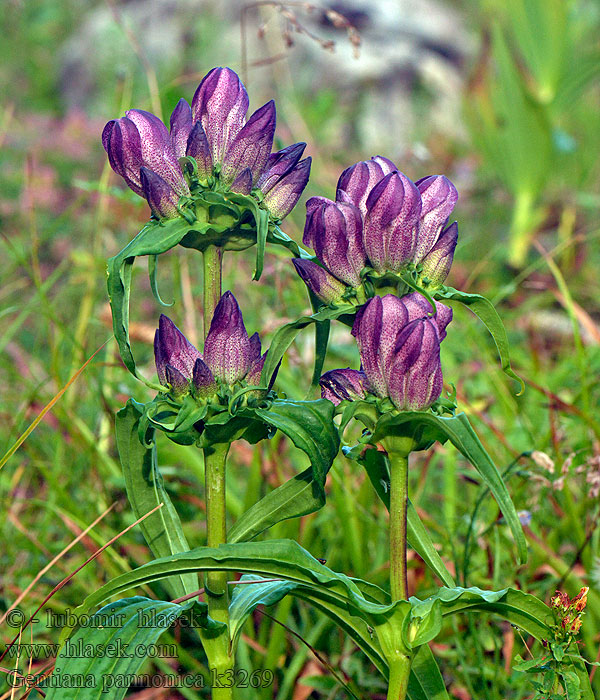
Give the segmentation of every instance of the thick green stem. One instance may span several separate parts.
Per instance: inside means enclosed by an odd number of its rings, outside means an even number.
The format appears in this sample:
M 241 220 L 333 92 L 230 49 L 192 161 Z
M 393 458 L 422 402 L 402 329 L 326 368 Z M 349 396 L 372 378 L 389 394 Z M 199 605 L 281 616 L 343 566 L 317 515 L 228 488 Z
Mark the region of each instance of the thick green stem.
M 205 339 L 208 334 L 215 309 L 221 297 L 222 248 L 215 246 L 208 246 L 203 253 L 204 277 L 203 281 L 204 289 L 203 307 L 204 313 L 204 335 Z
M 405 655 L 399 655 L 390 661 L 389 674 L 389 683 L 388 687 L 387 700 L 405 700 L 407 692 L 409 678 L 411 665 L 411 661 L 409 657 Z
M 390 583 L 392 600 L 408 600 L 407 571 L 407 511 L 408 489 L 408 455 L 393 452 L 389 454 L 390 460 L 391 481 L 390 490 Z
M 233 687 L 226 687 L 232 682 L 233 676 L 234 660 L 229 643 L 229 600 L 227 584 L 227 572 L 211 571 L 205 575 L 205 590 L 209 616 L 216 621 L 224 623 L 227 627 L 218 635 L 204 641 L 213 683 L 212 700 L 233 700 Z M 230 444 L 216 444 L 204 449 L 205 471 L 205 489 L 207 520 L 207 547 L 216 547 L 226 542 L 226 460 Z

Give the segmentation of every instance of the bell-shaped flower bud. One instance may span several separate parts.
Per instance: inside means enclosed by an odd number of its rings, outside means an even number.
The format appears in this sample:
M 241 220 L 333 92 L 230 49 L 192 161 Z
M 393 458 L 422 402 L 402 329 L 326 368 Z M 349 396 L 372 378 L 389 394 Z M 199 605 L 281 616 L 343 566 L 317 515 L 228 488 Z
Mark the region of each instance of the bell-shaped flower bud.
M 250 340 L 243 322 L 241 311 L 237 302 L 232 293 L 228 291 L 221 298 L 216 307 L 204 348 L 204 360 L 216 378 L 230 385 L 244 378 L 249 370 L 252 363 L 256 358 L 256 342 Z
M 385 307 L 388 324 L 384 324 L 384 305 L 381 297 L 376 296 L 360 308 L 356 315 L 351 334 L 356 338 L 362 367 L 372 393 L 380 397 L 388 396 L 384 367 L 384 357 L 388 356 L 395 345 L 398 329 L 406 322 L 407 314 L 399 299 L 387 294 Z M 399 304 L 387 302 L 387 298 L 396 299 Z M 397 314 L 398 318 L 394 324 L 388 322 Z
M 435 245 L 458 199 L 458 192 L 450 180 L 442 175 L 424 177 L 415 183 L 421 195 L 422 205 L 419 232 L 415 254 L 414 263 L 420 263 Z
M 440 343 L 436 325 L 431 319 L 418 319 L 409 323 L 398 335 L 393 362 L 387 369 L 388 395 L 398 410 L 424 410 L 433 404 L 441 395 L 443 383 L 440 355 Z
M 229 146 L 243 127 L 249 104 L 248 96 L 245 88 L 236 73 L 229 68 L 218 67 L 213 69 L 204 77 L 196 91 L 192 100 L 192 114 L 194 122 L 200 122 L 205 132 L 211 147 L 211 153 L 214 163 L 222 163 L 225 154 Z
M 335 203 L 324 198 L 311 198 L 307 204 L 307 214 L 303 242 L 313 246 L 318 258 L 337 278 L 354 287 L 359 286 L 361 282 L 360 273 L 366 263 L 366 256 L 362 239 L 362 220 L 358 208 L 351 204 Z
M 189 135 L 186 148 L 186 155 L 193 157 L 197 161 L 198 173 L 201 178 L 206 178 L 212 174 L 213 168 L 213 159 L 211 153 L 211 149 L 208 142 L 207 137 L 201 122 L 197 122 L 192 128 Z
M 267 352 L 263 355 L 254 360 L 245 378 L 248 385 L 259 386 L 262 372 L 265 363 Z
M 140 169 L 144 163 L 142 156 L 142 149 L 140 135 L 135 125 L 130 119 L 122 118 L 109 121 L 104 128 L 102 135 L 102 143 L 108 155 L 109 162 L 113 170 L 123 178 L 128 186 L 139 195 L 143 196 L 140 175 Z
M 188 139 L 193 126 L 191 109 L 186 100 L 181 98 L 172 113 L 170 119 L 170 133 L 172 142 L 176 157 L 180 158 L 186 155 Z
M 257 181 L 256 185 L 265 195 L 286 175 L 297 165 L 306 147 L 306 143 L 301 142 L 289 146 L 277 152 L 270 154 L 265 169 Z
M 161 315 L 158 328 L 155 334 L 154 345 L 155 361 L 159 380 L 163 385 L 167 380 L 166 368 L 169 364 L 172 369 L 177 371 L 187 380 L 192 378 L 194 365 L 197 359 L 201 359 L 201 354 L 187 339 L 170 319 L 166 315 Z
M 298 258 L 291 259 L 298 273 L 308 288 L 322 301 L 326 304 L 332 304 L 341 301 L 344 293 L 346 290 L 346 285 L 332 275 L 323 268 L 312 261 Z
M 295 167 L 284 176 L 265 194 L 263 202 L 275 218 L 281 220 L 285 218 L 292 210 L 297 203 L 308 181 L 312 159 L 309 157 L 299 161 Z
M 327 399 L 336 405 L 345 400 L 354 400 L 366 398 L 367 393 L 366 388 L 367 380 L 364 372 L 347 368 L 328 371 L 322 375 L 319 381 L 321 388 L 321 397 Z
M 455 221 L 441 234 L 436 244 L 425 257 L 422 262 L 422 275 L 428 278 L 433 286 L 438 286 L 443 284 L 449 273 L 452 264 L 458 237 L 458 226 Z
M 194 364 L 192 376 L 192 382 L 196 392 L 196 395 L 200 398 L 207 398 L 215 394 L 218 388 L 216 381 L 210 369 L 202 359 L 198 358 Z
M 400 299 L 390 294 L 383 297 L 374 297 L 358 311 L 352 331 L 357 341 L 362 367 L 368 382 L 369 390 L 376 395 L 382 397 L 390 396 L 397 403 L 391 394 L 400 392 L 395 376 L 399 344 L 399 339 L 408 327 L 416 321 L 428 321 L 435 330 L 439 356 L 439 344 L 446 334 L 445 329 L 452 317 L 452 310 L 440 303 L 436 302 L 437 312 L 431 317 L 432 309 L 427 299 L 417 292 Z M 425 333 L 429 334 L 430 330 L 428 325 Z M 438 394 L 431 403 L 440 395 Z
M 387 270 L 398 271 L 408 262 L 412 261 L 415 251 L 421 208 L 421 198 L 415 184 L 402 173 L 394 172 L 387 175 L 374 186 L 365 202 L 367 212 L 364 222 L 364 242 L 367 255 L 374 268 L 380 273 Z
M 432 310 L 431 305 L 427 299 L 417 291 L 403 297 L 401 301 L 408 313 L 408 321 L 412 321 L 417 319 L 430 317 L 437 325 L 440 342 L 447 336 L 446 328 L 451 321 L 453 316 L 453 312 L 451 308 L 438 301 L 435 301 L 436 311 L 432 316 Z
M 253 177 L 252 172 L 250 168 L 246 168 L 239 173 L 233 182 L 230 187 L 231 191 L 247 195 L 251 194 Z
M 179 194 L 190 194 L 172 144 L 171 137 L 166 127 L 160 119 L 147 111 L 133 109 L 127 111 L 126 115 L 135 125 L 140 135 L 143 165 L 159 175 Z
M 376 156 L 367 161 L 359 162 L 343 171 L 338 180 L 336 198 L 337 202 L 349 202 L 358 207 L 364 217 L 366 213 L 366 201 L 371 191 L 379 181 L 392 172 L 397 171 L 396 166 L 386 158 L 380 156 Z
M 188 393 L 190 389 L 190 384 L 188 379 L 178 370 L 168 363 L 165 368 L 166 381 L 170 386 L 170 393 L 176 397 L 180 397 Z
M 143 194 L 150 206 L 153 214 L 160 219 L 165 219 L 172 218 L 178 215 L 177 206 L 180 197 L 175 193 L 171 186 L 167 184 L 163 178 L 148 168 L 142 167 L 140 173 Z
M 231 184 L 240 173 L 246 169 L 250 169 L 252 176 L 252 184 L 256 183 L 266 167 L 272 148 L 276 122 L 275 102 L 271 100 L 252 115 L 227 148 L 224 159 L 221 177 L 226 184 Z

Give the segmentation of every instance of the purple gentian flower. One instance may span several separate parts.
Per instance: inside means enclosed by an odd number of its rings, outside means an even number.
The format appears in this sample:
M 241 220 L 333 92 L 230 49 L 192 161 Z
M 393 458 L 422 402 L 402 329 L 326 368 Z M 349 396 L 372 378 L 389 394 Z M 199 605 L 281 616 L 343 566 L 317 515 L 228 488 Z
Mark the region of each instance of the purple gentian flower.
M 458 197 L 456 189 L 445 176 L 429 176 L 414 183 L 385 158 L 377 156 L 370 160 L 357 163 L 344 171 L 339 178 L 335 203 L 323 197 L 313 197 L 306 202 L 307 214 L 303 242 L 315 249 L 316 257 L 326 270 L 349 287 L 358 287 L 362 282 L 361 272 L 366 265 L 372 268 L 378 273 L 400 272 L 409 264 L 417 265 L 426 286 L 439 287 L 446 279 L 452 262 L 458 234 L 456 223 L 444 229 Z
M 228 291 L 221 298 L 216 308 L 204 347 L 204 356 L 191 344 L 168 317 L 161 315 L 154 342 L 155 358 L 160 383 L 170 385 L 170 393 L 177 397 L 193 391 L 197 397 L 206 398 L 217 393 L 219 383 L 231 385 L 243 380 L 250 385 L 258 385 L 266 355 L 261 355 L 261 343 L 257 333 L 249 337 L 246 331 L 239 306 L 232 293 Z
M 249 103 L 246 89 L 235 72 L 229 68 L 214 68 L 204 78 L 195 92 L 191 106 L 183 99 L 178 102 L 170 118 L 170 132 L 156 116 L 141 110 L 129 110 L 123 118 L 110 121 L 103 130 L 102 141 L 112 168 L 123 177 L 130 188 L 147 199 L 156 218 L 171 218 L 176 216 L 180 197 L 191 194 L 178 161 L 180 157 L 191 156 L 197 161 L 199 180 L 214 189 L 250 195 L 255 189 L 258 199 L 276 220 L 281 220 L 293 209 L 308 182 L 311 158 L 301 159 L 306 144 L 298 143 L 271 154 L 276 121 L 275 106 L 271 100 L 246 119 Z
M 389 397 L 398 410 L 424 410 L 438 399 L 442 391 L 442 375 L 440 359 L 440 343 L 446 334 L 446 328 L 452 317 L 452 310 L 436 301 L 436 312 L 432 317 L 429 302 L 416 292 L 401 299 L 391 294 L 382 297 L 375 297 L 362 307 L 357 314 L 352 332 L 357 341 L 363 371 L 356 374 L 347 374 L 353 370 L 337 370 L 327 373 L 321 378 L 322 396 L 338 404 L 340 400 L 360 398 L 360 392 L 373 394 L 381 398 Z
M 342 400 L 353 400 L 365 398 L 367 394 L 368 383 L 364 372 L 357 370 L 348 368 L 329 371 L 322 375 L 319 381 L 321 388 L 321 396 L 331 401 L 337 406 Z

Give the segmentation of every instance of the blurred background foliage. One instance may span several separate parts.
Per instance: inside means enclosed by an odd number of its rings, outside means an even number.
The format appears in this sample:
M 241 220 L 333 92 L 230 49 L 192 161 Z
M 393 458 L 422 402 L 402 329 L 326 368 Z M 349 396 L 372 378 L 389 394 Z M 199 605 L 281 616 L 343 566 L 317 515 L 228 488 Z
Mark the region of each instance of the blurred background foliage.
M 600 110 L 599 5 L 592 0 L 430 0 L 416 4 L 405 0 L 335 3 L 347 24 L 306 3 L 242 3 L 204 0 L 61 0 L 5 0 L 1 20 L 4 59 L 0 68 L 0 202 L 2 262 L 0 269 L 0 450 L 7 453 L 93 352 L 101 350 L 10 458 L 0 461 L 1 543 L 0 616 L 17 601 L 25 613 L 32 612 L 57 582 L 132 522 L 113 440 L 114 415 L 130 395 L 143 402 L 151 395 L 124 370 L 112 339 L 105 285 L 105 261 L 134 236 L 148 216 L 146 206 L 109 170 L 99 137 L 104 123 L 133 106 L 168 115 L 181 95 L 190 99 L 199 80 L 213 65 L 229 65 L 244 75 L 254 108 L 275 96 L 280 143 L 307 140 L 314 167 L 306 195 L 332 195 L 341 169 L 377 153 L 391 157 L 412 179 L 443 171 L 459 188 L 459 245 L 449 283 L 467 291 L 485 293 L 497 303 L 511 338 L 514 366 L 528 386 L 522 397 L 500 372 L 491 340 L 468 311 L 459 308 L 443 349 L 444 374 L 501 470 L 526 525 L 531 561 L 517 568 L 512 542 L 495 504 L 485 494 L 474 471 L 448 446 L 414 456 L 411 471 L 411 497 L 459 583 L 497 589 L 513 584 L 546 600 L 558 588 L 574 595 L 583 584 L 591 586 L 580 651 L 593 662 L 600 646 L 600 423 L 599 190 Z M 257 611 L 245 631 L 239 662 L 246 669 L 274 669 L 275 687 L 240 694 L 240 700 L 300 700 L 350 697 L 309 649 L 316 649 L 364 700 L 385 697 L 375 670 L 337 630 L 305 605 L 284 600 L 272 613 L 288 630 Z M 387 570 L 386 515 L 359 467 L 339 457 L 328 480 L 328 505 L 317 514 L 278 525 L 263 537 L 292 537 L 334 569 L 386 584 Z M 434 645 L 453 699 L 531 698 L 532 689 L 523 674 L 511 670 L 514 657 L 532 642 L 510 627 L 478 615 L 447 626 Z M 270 250 L 261 282 L 251 282 L 253 251 L 225 256 L 225 283 L 239 299 L 247 326 L 267 342 L 276 328 L 309 309 L 304 287 L 283 252 Z M 232 521 L 256 498 L 306 466 L 285 440 L 278 436 L 254 449 L 242 442 L 234 445 L 227 507 Z M 204 543 L 203 467 L 200 453 L 160 440 L 160 465 L 192 546 Z M 161 295 L 176 302 L 168 312 L 194 341 L 202 330 L 198 300 L 202 282 L 199 260 L 189 251 L 175 250 L 160 260 Z M 56 612 L 71 608 L 109 577 L 149 560 L 142 536 L 134 528 L 87 566 L 46 606 Z M 152 297 L 142 264 L 133 279 L 132 334 L 147 377 L 154 373 L 151 342 L 160 310 Z M 302 334 L 284 360 L 276 387 L 290 397 L 303 397 L 312 367 L 313 338 Z M 169 635 L 182 641 L 179 658 L 152 661 L 157 672 L 199 672 L 206 663 L 195 639 L 176 628 Z M 326 367 L 358 366 L 358 356 L 347 328 L 335 326 Z M 417 556 L 410 557 L 411 591 L 424 598 L 436 584 Z M 208 698 L 206 692 L 133 689 L 130 698 Z M 300 203 L 283 228 L 300 242 L 304 208 Z M 58 641 L 58 630 L 43 625 L 32 627 L 34 642 Z M 8 643 L 15 631 L 2 622 L 2 643 Z M 348 23 L 362 36 L 358 53 Z M 37 658 L 34 671 L 50 662 Z

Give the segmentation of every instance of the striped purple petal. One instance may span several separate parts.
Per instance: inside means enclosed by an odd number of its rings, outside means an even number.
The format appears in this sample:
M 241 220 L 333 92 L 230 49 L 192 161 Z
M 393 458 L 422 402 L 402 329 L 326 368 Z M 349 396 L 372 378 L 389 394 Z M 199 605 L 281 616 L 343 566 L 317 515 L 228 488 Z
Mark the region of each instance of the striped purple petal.
M 216 307 L 204 348 L 204 360 L 216 378 L 231 385 L 245 377 L 254 358 L 255 348 L 255 341 L 251 343 L 244 325 L 240 308 L 235 298 L 231 292 L 227 291 L 221 298 Z
M 277 182 L 265 195 L 263 202 L 275 218 L 281 220 L 285 218 L 292 210 L 297 203 L 308 181 L 312 159 L 309 157 L 298 162 L 296 166 Z
M 201 122 L 211 148 L 211 155 L 215 163 L 222 163 L 225 154 L 229 146 L 243 127 L 249 104 L 248 96 L 244 86 L 235 72 L 229 68 L 218 67 L 213 69 L 204 77 L 197 89 L 192 100 L 192 114 L 194 122 Z
M 420 179 L 416 184 L 421 196 L 422 207 L 419 233 L 414 262 L 421 262 L 424 258 L 434 247 L 439 237 L 443 227 L 446 223 L 458 199 L 458 192 L 450 180 L 441 174 Z
M 272 148 L 276 122 L 275 102 L 271 100 L 255 112 L 231 142 L 225 153 L 221 177 L 226 184 L 230 184 L 244 169 L 250 169 L 252 176 L 252 184 L 256 184 L 266 167 Z

